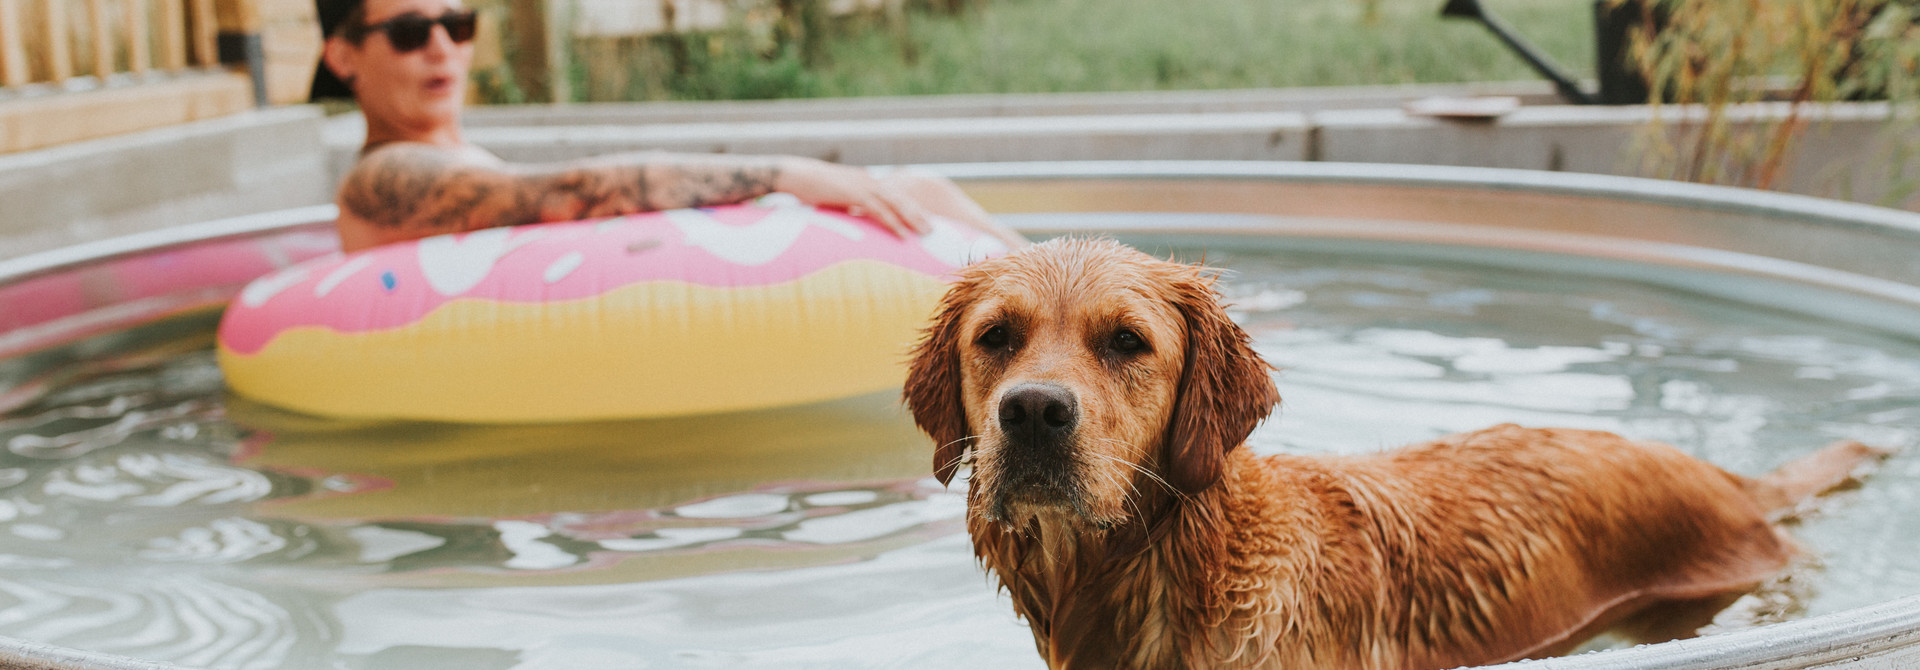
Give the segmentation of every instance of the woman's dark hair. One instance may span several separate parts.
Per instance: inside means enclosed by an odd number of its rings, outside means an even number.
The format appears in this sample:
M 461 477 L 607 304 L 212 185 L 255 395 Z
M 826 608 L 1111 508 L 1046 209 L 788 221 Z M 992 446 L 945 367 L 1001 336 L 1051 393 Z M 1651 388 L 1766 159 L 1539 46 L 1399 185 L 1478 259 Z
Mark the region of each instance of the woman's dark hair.
M 336 36 L 346 39 L 347 34 L 346 27 L 364 22 L 365 16 L 365 0 L 314 0 L 323 39 Z M 350 86 L 338 78 L 323 60 L 318 64 L 310 90 L 310 102 L 326 99 L 350 99 L 355 97 Z
M 322 30 L 323 38 L 337 36 L 346 38 L 352 33 L 346 32 L 346 27 L 363 23 L 365 18 L 365 0 L 316 0 L 316 7 Z M 364 33 L 356 36 L 364 40 Z

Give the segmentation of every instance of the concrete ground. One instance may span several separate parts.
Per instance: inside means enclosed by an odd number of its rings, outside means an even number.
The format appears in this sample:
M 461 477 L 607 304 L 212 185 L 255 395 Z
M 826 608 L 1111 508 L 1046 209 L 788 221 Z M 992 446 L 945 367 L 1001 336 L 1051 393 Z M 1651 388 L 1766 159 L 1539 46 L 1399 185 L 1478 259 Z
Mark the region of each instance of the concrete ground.
M 325 118 L 317 108 L 303 106 L 247 112 L 221 118 L 39 150 L 0 155 L 0 259 L 93 240 L 230 216 L 328 202 L 331 198 L 332 180 L 321 135 Z

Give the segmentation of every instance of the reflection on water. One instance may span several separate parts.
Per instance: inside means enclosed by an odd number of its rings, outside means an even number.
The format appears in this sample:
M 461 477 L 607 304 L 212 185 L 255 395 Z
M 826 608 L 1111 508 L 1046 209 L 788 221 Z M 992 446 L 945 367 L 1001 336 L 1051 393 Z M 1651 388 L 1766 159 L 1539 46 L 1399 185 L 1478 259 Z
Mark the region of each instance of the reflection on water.
M 517 650 L 516 668 L 746 667 L 815 668 L 874 667 L 1031 667 L 1039 665 L 1023 630 L 1016 627 L 1010 608 L 978 574 L 966 536 L 949 532 L 937 538 L 863 560 L 779 570 L 758 570 L 606 585 L 421 589 L 392 587 L 348 597 L 335 608 L 345 624 L 339 652 L 372 659 L 386 650 L 427 641 L 444 648 Z M 408 627 L 381 624 L 397 620 L 409 621 Z
M 192 667 L 266 669 L 283 667 L 301 632 L 292 615 L 265 593 L 187 574 L 158 572 L 135 580 L 94 573 L 83 579 L 0 579 L 0 597 L 11 603 L 0 617 L 5 622 L 8 636 L 139 657 L 165 659 Z
M 974 562 L 962 529 L 963 495 L 927 479 L 930 450 L 890 394 L 753 414 L 545 426 L 491 426 L 333 421 L 295 415 L 225 396 L 210 351 L 214 314 L 194 314 L 0 364 L 0 635 L 210 668 L 1038 667 L 1029 638 Z M 1756 473 L 1837 438 L 1909 448 L 1920 419 L 1920 345 L 1642 285 L 1342 257 L 1213 253 L 1209 261 L 1235 269 L 1227 289 L 1260 351 L 1279 367 L 1285 407 L 1250 440 L 1260 452 L 1358 453 L 1502 422 L 1599 428 L 1672 443 L 1736 471 Z M 1866 487 L 1842 494 L 1795 533 L 1822 558 L 1810 611 L 1824 614 L 1920 591 L 1920 524 L 1904 513 L 1920 502 L 1920 460 L 1909 454 L 1893 458 Z

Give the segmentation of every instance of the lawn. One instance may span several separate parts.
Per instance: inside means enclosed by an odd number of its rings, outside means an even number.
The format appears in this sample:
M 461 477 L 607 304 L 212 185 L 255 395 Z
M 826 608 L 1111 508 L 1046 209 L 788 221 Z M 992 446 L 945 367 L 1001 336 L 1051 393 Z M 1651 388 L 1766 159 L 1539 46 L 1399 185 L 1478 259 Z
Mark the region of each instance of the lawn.
M 984 93 L 1206 89 L 1385 84 L 1536 79 L 1537 75 L 1478 23 L 1439 17 L 1440 0 L 1235 0 L 976 0 L 964 13 L 952 15 L 917 10 L 909 12 L 903 31 L 878 20 L 841 21 L 826 31 L 809 64 L 793 49 L 771 51 L 742 32 L 687 36 L 681 67 L 664 67 L 660 40 L 580 49 L 579 91 L 590 99 L 706 99 Z M 1485 0 L 1484 4 L 1571 73 L 1585 78 L 1593 72 L 1592 0 Z M 609 87 L 607 72 L 620 68 L 621 85 Z
M 1380 0 L 1376 17 L 1367 19 L 1363 0 L 1203 0 L 1189 3 L 1160 0 L 999 0 L 959 19 L 920 16 L 909 25 L 921 56 L 911 65 L 899 58 L 898 42 L 879 30 L 835 42 L 828 51 L 830 63 L 818 71 L 822 95 L 880 95 L 900 93 L 1020 92 L 1243 88 L 1533 79 L 1534 73 L 1475 22 L 1439 18 L 1440 1 Z M 1591 0 L 1511 0 L 1488 5 L 1566 67 L 1592 71 Z

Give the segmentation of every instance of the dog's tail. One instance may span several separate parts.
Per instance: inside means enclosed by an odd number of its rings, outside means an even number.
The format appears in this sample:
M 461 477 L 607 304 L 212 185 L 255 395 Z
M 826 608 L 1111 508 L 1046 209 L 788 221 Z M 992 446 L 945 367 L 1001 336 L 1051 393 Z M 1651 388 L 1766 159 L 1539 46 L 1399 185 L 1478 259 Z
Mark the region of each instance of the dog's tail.
M 1809 510 L 1808 503 L 1817 496 L 1854 481 L 1881 460 L 1891 454 L 1891 450 L 1871 447 L 1856 441 L 1847 440 L 1834 443 L 1815 452 L 1791 461 L 1760 477 L 1747 480 L 1747 490 L 1767 513 L 1770 520 L 1777 521 L 1796 517 Z

